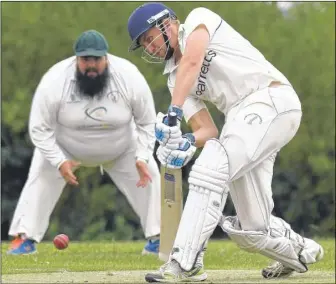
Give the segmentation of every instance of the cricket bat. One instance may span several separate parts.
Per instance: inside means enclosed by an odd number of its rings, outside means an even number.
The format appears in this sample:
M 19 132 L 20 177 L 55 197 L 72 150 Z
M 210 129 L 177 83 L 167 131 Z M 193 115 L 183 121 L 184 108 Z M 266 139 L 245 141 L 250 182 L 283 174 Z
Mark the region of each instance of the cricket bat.
M 183 202 L 182 179 L 182 169 L 170 169 L 165 167 L 161 165 L 160 171 L 161 175 L 161 225 L 160 240 L 159 259 L 163 261 L 168 261 L 169 256 L 172 249 L 180 221 L 183 209 Z M 173 112 L 168 115 L 168 125 L 173 126 L 177 124 L 177 115 Z

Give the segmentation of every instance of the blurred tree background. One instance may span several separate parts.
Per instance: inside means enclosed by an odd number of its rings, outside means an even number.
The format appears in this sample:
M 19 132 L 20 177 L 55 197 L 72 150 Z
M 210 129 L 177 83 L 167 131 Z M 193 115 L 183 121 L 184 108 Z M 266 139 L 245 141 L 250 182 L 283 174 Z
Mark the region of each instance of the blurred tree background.
M 201 5 L 215 11 L 259 49 L 293 84 L 302 102 L 303 112 L 302 124 L 294 140 L 281 151 L 276 161 L 273 184 L 275 204 L 274 214 L 284 218 L 299 232 L 307 236 L 333 236 L 335 229 L 335 2 L 308 2 L 297 4 L 285 12 L 279 9 L 275 2 L 194 2 L 168 2 L 169 6 L 175 10 L 182 23 L 191 10 Z M 127 30 L 127 21 L 130 14 L 141 2 L 2 2 L 2 60 L 1 64 L 2 80 L 1 181 L 2 202 L 1 206 L 2 240 L 7 238 L 8 227 L 21 191 L 27 176 L 33 149 L 27 130 L 27 125 L 33 93 L 42 76 L 52 65 L 65 58 L 73 55 L 72 45 L 79 34 L 88 29 L 96 29 L 105 35 L 110 45 L 110 53 L 128 59 L 137 65 L 148 81 L 154 95 L 157 111 L 166 111 L 170 97 L 166 84 L 166 77 L 162 75 L 163 66 L 158 64 L 149 65 L 141 59 L 138 53 L 128 53 L 129 40 Z M 126 200 L 108 178 L 100 175 L 98 169 L 82 169 L 78 172 L 81 188 L 66 187 L 53 213 L 45 241 L 60 232 L 67 233 L 71 239 L 82 240 L 106 239 L 121 240 L 144 239 L 138 219 Z M 209 105 L 210 110 L 219 129 L 223 126 L 225 117 Z M 187 177 L 191 164 L 183 170 L 186 197 L 187 191 Z M 224 211 L 227 214 L 234 214 L 233 203 L 229 202 Z M 221 230 L 216 230 L 212 238 L 225 237 Z

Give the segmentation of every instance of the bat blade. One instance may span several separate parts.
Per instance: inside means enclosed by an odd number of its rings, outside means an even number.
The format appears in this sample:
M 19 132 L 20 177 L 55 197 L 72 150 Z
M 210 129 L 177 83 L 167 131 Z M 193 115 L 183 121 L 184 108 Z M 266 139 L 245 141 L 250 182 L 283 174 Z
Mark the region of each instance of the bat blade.
M 161 221 L 160 244 L 159 259 L 166 262 L 168 259 L 173 246 L 173 245 L 180 221 L 183 209 L 183 202 L 182 179 L 182 173 L 181 169 L 169 169 L 165 167 L 161 166 Z

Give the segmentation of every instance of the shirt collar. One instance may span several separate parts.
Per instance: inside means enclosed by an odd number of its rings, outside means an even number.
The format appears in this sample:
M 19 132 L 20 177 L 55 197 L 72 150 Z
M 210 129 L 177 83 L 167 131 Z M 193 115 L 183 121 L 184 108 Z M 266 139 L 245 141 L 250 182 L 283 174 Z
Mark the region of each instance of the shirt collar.
M 173 55 L 167 62 L 166 60 L 166 62 L 163 74 L 164 75 L 168 73 L 171 73 L 179 66 L 175 64 L 175 59 Z M 182 42 L 182 41 L 184 33 L 184 25 L 182 24 L 180 24 L 178 34 L 178 41 L 181 48 Z M 183 49 L 182 52 L 183 54 Z
M 168 61 L 167 60 L 165 66 L 164 70 L 163 75 L 165 75 L 174 71 L 174 70 L 179 66 L 175 64 L 175 59 L 173 55 Z

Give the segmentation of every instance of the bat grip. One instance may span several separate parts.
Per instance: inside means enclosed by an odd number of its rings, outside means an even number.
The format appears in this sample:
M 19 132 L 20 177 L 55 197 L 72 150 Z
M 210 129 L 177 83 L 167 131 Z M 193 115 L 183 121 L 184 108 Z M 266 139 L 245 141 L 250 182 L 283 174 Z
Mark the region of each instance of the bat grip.
M 168 126 L 173 127 L 171 126 L 176 126 L 177 124 L 177 114 L 175 112 L 171 112 L 169 113 L 168 114 Z

